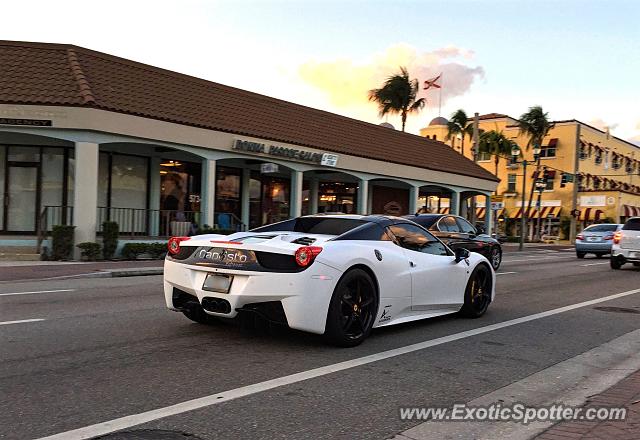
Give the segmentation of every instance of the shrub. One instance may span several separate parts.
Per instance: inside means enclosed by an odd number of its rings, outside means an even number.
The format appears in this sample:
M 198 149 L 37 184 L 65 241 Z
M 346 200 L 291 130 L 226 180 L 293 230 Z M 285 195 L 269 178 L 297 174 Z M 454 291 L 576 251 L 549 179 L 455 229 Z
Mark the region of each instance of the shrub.
M 103 257 L 107 260 L 112 259 L 116 251 L 118 245 L 119 231 L 119 227 L 117 222 L 111 221 L 104 221 L 102 227 L 103 225 Z
M 67 260 L 71 258 L 73 250 L 73 239 L 75 226 L 63 225 L 54 225 L 52 228 L 52 259 L 57 260 Z
M 148 252 L 148 248 L 146 243 L 128 243 L 123 246 L 122 251 L 122 255 L 124 259 L 134 260 L 138 258 L 139 256 Z
M 167 251 L 167 243 L 156 242 L 147 244 L 147 251 L 151 256 L 152 258 L 157 259 L 163 259 Z
M 84 242 L 77 245 L 77 246 L 81 251 L 81 255 L 85 258 L 90 261 L 95 261 L 98 257 L 100 255 L 101 247 L 99 243 L 91 242 Z

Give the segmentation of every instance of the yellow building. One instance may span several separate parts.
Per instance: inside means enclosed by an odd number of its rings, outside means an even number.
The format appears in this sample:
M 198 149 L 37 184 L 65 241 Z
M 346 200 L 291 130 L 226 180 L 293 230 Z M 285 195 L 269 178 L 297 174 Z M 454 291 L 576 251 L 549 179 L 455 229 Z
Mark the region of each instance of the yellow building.
M 555 121 L 555 126 L 544 139 L 540 155 L 540 170 L 546 169 L 548 178 L 546 187 L 541 193 L 535 192 L 528 217 L 530 234 L 537 223 L 545 236 L 566 236 L 571 217 L 574 183 L 578 185 L 579 230 L 589 224 L 597 222 L 623 222 L 627 217 L 640 214 L 640 147 L 611 135 L 606 132 L 576 120 Z M 505 207 L 497 212 L 500 229 L 510 235 L 518 235 L 519 221 L 522 211 L 523 168 L 521 164 L 511 164 L 510 157 L 498 158 L 497 170 L 494 156 L 487 154 L 478 154 L 478 163 L 501 179 L 494 199 L 501 200 Z M 520 134 L 516 119 L 506 115 L 494 113 L 480 116 L 479 129 L 485 131 L 494 130 L 501 131 L 521 148 L 522 154 L 518 161 L 527 160 L 526 191 L 527 207 L 531 189 L 535 182 L 536 165 L 532 148 L 527 149 L 528 136 Z M 464 140 L 459 137 L 447 139 L 447 120 L 439 116 L 421 131 L 421 135 L 447 143 L 461 153 Z M 467 135 L 464 141 L 464 155 L 472 159 L 471 140 Z M 542 202 L 537 206 L 538 194 Z

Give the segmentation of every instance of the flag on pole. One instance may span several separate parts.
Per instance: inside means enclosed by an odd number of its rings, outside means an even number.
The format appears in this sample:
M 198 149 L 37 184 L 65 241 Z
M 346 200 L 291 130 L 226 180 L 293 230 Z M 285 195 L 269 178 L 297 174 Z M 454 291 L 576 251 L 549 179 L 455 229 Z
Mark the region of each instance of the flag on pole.
M 436 88 L 440 89 L 441 85 L 436 83 L 441 78 L 442 74 L 441 74 L 436 77 L 431 79 L 429 79 L 424 81 L 424 85 L 423 90 L 427 90 L 431 88 Z

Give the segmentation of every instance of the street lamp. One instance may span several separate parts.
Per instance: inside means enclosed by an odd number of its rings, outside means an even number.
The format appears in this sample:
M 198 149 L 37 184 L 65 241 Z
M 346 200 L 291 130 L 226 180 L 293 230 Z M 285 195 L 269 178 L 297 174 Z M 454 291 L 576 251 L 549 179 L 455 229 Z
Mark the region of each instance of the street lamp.
M 525 195 L 526 193 L 526 175 L 527 161 L 522 159 L 523 171 L 522 198 L 521 205 L 521 222 L 519 242 L 519 250 L 523 251 L 524 247 L 524 243 L 526 223 Z M 512 160 L 512 164 L 517 165 L 518 163 L 518 159 L 521 153 L 521 149 L 517 144 L 513 143 L 511 151 Z

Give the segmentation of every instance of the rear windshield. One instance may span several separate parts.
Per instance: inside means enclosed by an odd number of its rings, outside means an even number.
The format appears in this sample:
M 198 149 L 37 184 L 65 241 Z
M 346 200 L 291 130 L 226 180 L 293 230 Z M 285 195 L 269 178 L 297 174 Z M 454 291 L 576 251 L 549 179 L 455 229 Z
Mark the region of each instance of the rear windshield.
M 616 231 L 619 225 L 615 224 L 601 224 L 599 225 L 593 225 L 588 227 L 583 231 L 588 232 L 607 232 Z
M 255 232 L 280 231 L 290 231 L 307 233 L 311 234 L 340 235 L 368 222 L 351 218 L 336 218 L 308 217 L 302 217 L 268 225 L 251 230 Z
M 633 230 L 637 231 L 640 230 L 640 218 L 635 218 L 627 221 L 624 225 L 622 229 L 625 230 Z

